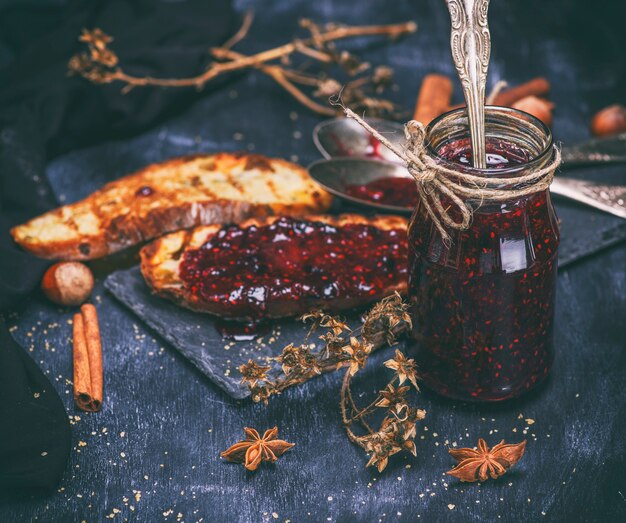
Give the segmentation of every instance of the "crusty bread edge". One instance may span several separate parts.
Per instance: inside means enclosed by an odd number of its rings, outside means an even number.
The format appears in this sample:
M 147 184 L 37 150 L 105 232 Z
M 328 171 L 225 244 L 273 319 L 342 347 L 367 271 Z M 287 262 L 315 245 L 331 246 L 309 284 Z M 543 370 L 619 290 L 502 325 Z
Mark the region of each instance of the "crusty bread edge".
M 80 241 L 73 240 L 50 242 L 29 241 L 21 237 L 20 228 L 30 222 L 11 228 L 10 233 L 14 240 L 25 250 L 41 258 L 65 260 L 90 260 L 100 258 L 177 230 L 215 223 L 236 223 L 251 217 L 261 218 L 266 216 L 281 215 L 299 216 L 314 212 L 326 212 L 332 203 L 332 196 L 320 187 L 315 198 L 316 202 L 312 205 L 300 203 L 292 204 L 251 204 L 245 201 L 225 200 L 214 200 L 191 202 L 187 205 L 170 208 L 152 210 L 147 216 L 138 218 L 131 215 L 119 216 L 112 220 L 113 230 L 103 230 L 101 234 L 84 238 Z M 86 199 L 110 189 L 127 178 L 142 176 L 153 170 L 175 167 L 199 158 L 215 158 L 231 156 L 237 158 L 260 156 L 243 153 L 217 153 L 213 154 L 194 154 L 174 158 L 158 163 L 154 163 L 121 178 L 110 182 L 84 199 Z M 265 158 L 273 163 L 296 170 L 308 177 L 307 171 L 301 166 L 280 158 Z

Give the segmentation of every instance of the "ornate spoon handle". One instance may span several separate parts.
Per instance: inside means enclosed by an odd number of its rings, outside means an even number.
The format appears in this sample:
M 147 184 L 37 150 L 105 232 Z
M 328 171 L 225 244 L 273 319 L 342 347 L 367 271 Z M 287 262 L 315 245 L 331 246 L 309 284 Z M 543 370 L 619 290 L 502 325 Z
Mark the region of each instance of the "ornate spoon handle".
M 475 168 L 486 168 L 486 160 L 484 112 L 485 90 L 491 47 L 490 36 L 487 17 L 489 0 L 446 0 L 451 18 L 451 47 L 452 55 L 462 86 L 468 110 L 473 162 Z
M 626 186 L 605 185 L 588 181 L 556 176 L 550 188 L 552 193 L 574 200 L 626 219 Z
M 573 145 L 567 145 L 562 148 L 562 157 L 565 167 L 574 167 L 595 164 L 609 164 L 626 162 L 626 132 L 618 135 L 606 138 L 599 138 L 593 139 L 587 142 Z

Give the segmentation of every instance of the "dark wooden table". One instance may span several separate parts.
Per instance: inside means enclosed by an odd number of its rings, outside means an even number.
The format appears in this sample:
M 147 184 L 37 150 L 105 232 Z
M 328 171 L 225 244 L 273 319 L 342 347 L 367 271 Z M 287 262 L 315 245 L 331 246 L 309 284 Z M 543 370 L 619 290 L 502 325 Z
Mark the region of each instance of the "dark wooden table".
M 551 378 L 544 387 L 517 401 L 494 406 L 468 405 L 446 401 L 424 391 L 419 402 L 429 415 L 418 427 L 417 458 L 395 457 L 383 474 L 365 468 L 366 456 L 345 438 L 338 409 L 339 375 L 326 375 L 275 399 L 267 407 L 229 398 L 108 294 L 99 280 L 95 295 L 104 334 L 105 404 L 101 414 L 79 413 L 72 404 L 71 310 L 55 308 L 36 295 L 21 313 L 8 316 L 15 336 L 51 379 L 65 402 L 73 427 L 73 453 L 59 489 L 47 495 L 3 494 L 0 498 L 0 521 L 244 521 L 617 521 L 626 518 L 625 442 L 626 418 L 626 247 L 623 243 L 566 267 L 559 275 L 556 326 L 557 358 Z M 151 162 L 194 151 L 249 150 L 308 163 L 318 157 L 309 136 L 318 118 L 306 112 L 266 78 L 254 73 L 197 103 L 191 110 L 151 132 L 128 141 L 107 143 L 61 157 L 50 164 L 48 174 L 60 199 L 75 200 L 107 181 Z M 554 129 L 557 138 L 571 142 L 587 137 L 587 120 L 595 110 L 624 96 L 624 30 L 616 13 L 582 11 L 583 2 L 496 2 L 491 9 L 493 40 L 491 81 L 505 78 L 514 84 L 541 74 L 552 80 L 557 108 Z M 388 23 L 414 19 L 421 25 L 418 34 L 392 46 L 366 44 L 363 55 L 374 63 L 390 63 L 397 70 L 398 101 L 411 109 L 421 77 L 431 71 L 454 74 L 448 50 L 448 16 L 442 1 L 356 4 L 352 2 L 313 2 L 285 0 L 239 2 L 257 9 L 257 22 L 244 51 L 259 50 L 290 38 L 299 16 L 355 23 Z M 454 464 L 445 449 L 450 445 L 473 446 L 479 436 L 489 442 L 528 440 L 527 453 L 516 469 L 500 480 L 477 485 L 460 484 L 443 473 Z M 278 425 L 284 438 L 297 445 L 274 466 L 264 466 L 254 474 L 222 462 L 217 454 L 239 439 L 244 425 L 263 429 Z M 356 385 L 366 398 L 384 383 L 380 365 L 390 352 L 375 355 Z M 626 183 L 626 171 L 618 167 L 590 175 Z M 584 225 L 602 217 L 590 212 L 577 231 L 583 243 L 589 233 Z M 570 215 L 589 212 L 561 202 L 559 208 Z

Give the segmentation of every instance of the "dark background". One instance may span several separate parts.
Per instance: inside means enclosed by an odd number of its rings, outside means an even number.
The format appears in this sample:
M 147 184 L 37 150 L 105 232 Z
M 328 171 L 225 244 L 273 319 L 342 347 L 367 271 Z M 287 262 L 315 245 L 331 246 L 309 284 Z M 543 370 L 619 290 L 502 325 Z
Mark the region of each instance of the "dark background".
M 273 400 L 268 407 L 231 400 L 103 290 L 99 281 L 95 294 L 104 334 L 105 366 L 105 402 L 103 412 L 94 415 L 76 411 L 71 400 L 71 311 L 52 307 L 36 293 L 22 310 L 6 315 L 13 334 L 48 375 L 65 402 L 72 424 L 74 448 L 61 485 L 50 494 L 12 493 L 0 495 L 0 521 L 199 521 L 421 521 L 618 521 L 626 516 L 625 444 L 626 314 L 626 246 L 621 244 L 568 267 L 559 275 L 556 334 L 557 358 L 551 379 L 543 388 L 518 401 L 495 406 L 479 406 L 448 402 L 424 391 L 419 402 L 429 415 L 418 427 L 417 458 L 395 457 L 382 475 L 364 468 L 366 457 L 345 438 L 337 405 L 340 375 L 325 376 Z M 57 199 L 71 202 L 112 179 L 154 161 L 197 151 L 248 150 L 308 163 L 318 157 L 309 135 L 318 118 L 299 106 L 268 79 L 255 72 L 237 77 L 219 91 L 182 98 L 175 115 L 145 133 L 57 155 L 48 165 L 47 174 Z M 588 120 L 598 108 L 626 99 L 624 2 L 510 1 L 494 0 L 489 12 L 493 41 L 490 84 L 502 78 L 513 84 L 544 74 L 553 84 L 552 100 L 557 104 L 553 129 L 556 139 L 569 143 L 588 138 Z M 345 44 L 375 64 L 388 63 L 396 69 L 398 89 L 394 96 L 410 111 L 423 75 L 432 71 L 454 75 L 449 53 L 447 12 L 441 0 L 382 2 L 237 1 L 237 10 L 253 7 L 258 15 L 249 37 L 237 49 L 243 52 L 258 51 L 291 39 L 299 17 L 359 24 L 390 23 L 414 19 L 419 25 L 418 33 L 391 46 L 358 39 Z M 504 438 L 512 442 L 528 439 L 527 454 L 514 471 L 499 481 L 465 486 L 442 474 L 454 464 L 445 449 L 448 445 L 473 446 L 479 436 L 492 445 Z M 241 467 L 222 463 L 217 454 L 239 439 L 244 425 L 264 429 L 275 425 L 296 447 L 275 464 L 250 475 Z M 373 357 L 357 386 L 366 396 L 384 384 L 380 363 L 390 355 L 388 351 Z M 580 171 L 578 175 L 626 184 L 626 170 L 620 168 Z M 574 213 L 578 207 L 559 201 L 562 210 Z M 65 148 L 54 145 L 53 157 Z M 581 226 L 580 239 L 590 233 Z

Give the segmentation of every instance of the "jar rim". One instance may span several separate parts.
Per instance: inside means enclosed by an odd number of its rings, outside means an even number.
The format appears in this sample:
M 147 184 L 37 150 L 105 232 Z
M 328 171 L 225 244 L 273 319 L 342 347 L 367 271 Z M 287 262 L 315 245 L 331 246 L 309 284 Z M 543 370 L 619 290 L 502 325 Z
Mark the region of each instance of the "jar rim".
M 539 153 L 531 157 L 528 162 L 504 168 L 476 168 L 472 166 L 460 165 L 439 155 L 428 138 L 438 125 L 444 120 L 459 115 L 467 114 L 466 107 L 457 108 L 442 114 L 431 121 L 426 127 L 426 149 L 436 160 L 446 167 L 455 170 L 461 168 L 463 172 L 479 176 L 487 176 L 496 175 L 500 177 L 509 174 L 515 174 L 527 169 L 536 167 L 552 157 L 554 144 L 551 130 L 545 123 L 536 117 L 524 111 L 502 106 L 485 106 L 485 115 L 502 115 L 511 119 L 521 121 L 525 120 L 532 126 L 536 127 L 538 132 L 545 136 L 545 146 Z

